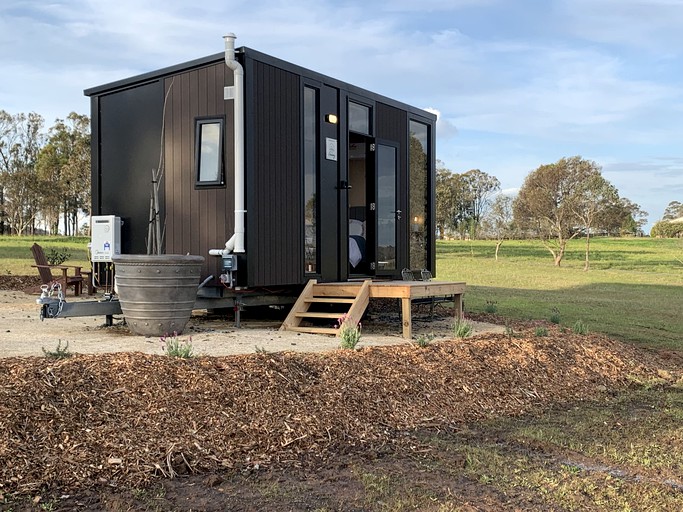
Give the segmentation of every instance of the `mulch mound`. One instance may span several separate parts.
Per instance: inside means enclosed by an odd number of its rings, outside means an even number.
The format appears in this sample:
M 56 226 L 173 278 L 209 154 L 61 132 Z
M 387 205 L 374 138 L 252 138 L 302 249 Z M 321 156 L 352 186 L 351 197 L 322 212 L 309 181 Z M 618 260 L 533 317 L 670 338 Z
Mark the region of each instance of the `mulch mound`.
M 325 353 L 263 353 L 225 357 L 204 357 L 188 360 L 134 353 L 79 355 L 67 359 L 27 358 L 0 358 L 0 493 L 24 495 L 40 491 L 69 493 L 99 484 L 116 487 L 145 485 L 155 478 L 188 474 L 295 464 L 310 456 L 325 458 L 337 453 L 382 450 L 420 428 L 452 428 L 467 422 L 503 415 L 518 415 L 539 407 L 587 399 L 637 380 L 654 377 L 676 378 L 655 355 L 598 335 L 580 336 L 550 328 L 549 337 L 535 337 L 531 331 L 514 336 L 488 335 L 462 340 L 434 343 L 425 348 L 407 345 Z

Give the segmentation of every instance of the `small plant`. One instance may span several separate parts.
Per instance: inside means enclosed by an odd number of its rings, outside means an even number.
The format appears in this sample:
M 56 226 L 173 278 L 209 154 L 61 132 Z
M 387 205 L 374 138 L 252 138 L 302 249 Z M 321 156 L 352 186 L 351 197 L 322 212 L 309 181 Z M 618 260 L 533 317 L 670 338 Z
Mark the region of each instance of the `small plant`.
M 255 353 L 263 355 L 268 354 L 268 351 L 263 347 L 255 346 Z
M 361 323 L 356 324 L 346 313 L 338 319 L 338 323 L 336 327 L 340 330 L 338 336 L 340 339 L 340 345 L 342 349 L 349 349 L 353 350 L 359 342 L 361 337 Z
M 183 341 L 178 337 L 178 333 L 174 331 L 173 335 L 169 336 L 166 335 L 159 338 L 162 343 L 162 350 L 170 357 L 176 357 L 186 359 L 194 357 L 193 348 L 191 335 L 187 341 Z
M 560 322 L 560 312 L 558 308 L 554 306 L 551 310 L 551 314 L 549 319 L 551 323 L 555 324 L 559 324 Z
M 511 323 L 507 320 L 506 319 L 505 328 L 505 333 L 510 341 L 513 338 L 514 334 L 514 330 Z
M 574 324 L 572 328 L 573 332 L 576 334 L 585 335 L 588 333 L 588 329 L 587 325 L 583 321 L 579 319 Z
M 543 326 L 538 326 L 540 327 L 536 327 L 535 332 L 535 336 L 538 337 L 544 337 L 548 336 L 548 330 L 547 328 Z
M 415 343 L 418 347 L 423 348 L 425 348 L 434 340 L 435 336 L 432 332 L 428 334 L 420 334 L 416 339 Z
M 495 314 L 497 311 L 497 303 L 496 301 L 486 300 L 485 309 L 484 307 L 485 312 L 491 314 Z
M 461 339 L 471 336 L 473 331 L 473 327 L 471 323 L 464 319 L 458 318 L 453 324 L 452 329 L 453 333 L 456 338 Z
M 54 265 L 60 265 L 70 258 L 71 254 L 69 253 L 67 248 L 56 249 L 52 247 L 46 255 L 46 258 L 49 264 Z
M 63 348 L 61 345 L 61 340 L 59 340 L 56 349 L 53 351 L 46 350 L 43 346 L 42 348 L 43 354 L 44 352 L 45 357 L 56 359 L 64 359 L 72 356 L 68 349 L 69 344 L 68 340 Z

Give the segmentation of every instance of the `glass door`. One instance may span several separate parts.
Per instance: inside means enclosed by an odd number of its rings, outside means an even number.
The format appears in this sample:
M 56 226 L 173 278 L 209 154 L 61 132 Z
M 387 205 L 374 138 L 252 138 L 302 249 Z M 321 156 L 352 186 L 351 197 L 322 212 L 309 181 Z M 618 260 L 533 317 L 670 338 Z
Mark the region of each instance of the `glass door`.
M 376 166 L 377 180 L 376 191 L 377 195 L 376 208 L 376 218 L 377 262 L 376 269 L 378 274 L 394 274 L 397 268 L 398 246 L 397 228 L 402 218 L 403 212 L 398 208 L 397 193 L 397 147 L 384 143 L 376 143 L 375 151 L 376 155 Z
M 374 192 L 375 188 L 374 157 L 374 138 L 352 132 L 349 137 L 348 164 L 348 182 L 346 186 L 348 209 L 347 213 L 348 231 L 348 238 L 349 276 L 358 278 L 375 275 L 375 230 L 374 226 L 375 218 L 374 212 L 375 206 Z

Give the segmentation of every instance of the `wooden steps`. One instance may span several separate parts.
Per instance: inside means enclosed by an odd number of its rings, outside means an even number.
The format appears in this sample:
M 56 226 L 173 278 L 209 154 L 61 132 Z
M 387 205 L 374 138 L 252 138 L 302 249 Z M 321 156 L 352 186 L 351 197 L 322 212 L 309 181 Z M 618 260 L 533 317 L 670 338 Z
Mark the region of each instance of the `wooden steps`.
M 316 280 L 310 280 L 295 303 L 279 330 L 285 330 L 317 334 L 329 334 L 338 335 L 339 331 L 338 327 L 302 326 L 302 321 L 309 319 L 323 319 L 336 320 L 345 315 L 351 321 L 358 324 L 369 303 L 371 279 L 359 283 L 324 283 L 318 284 Z M 310 311 L 310 307 L 314 304 L 325 304 L 348 305 L 348 309 L 344 312 L 330 312 Z

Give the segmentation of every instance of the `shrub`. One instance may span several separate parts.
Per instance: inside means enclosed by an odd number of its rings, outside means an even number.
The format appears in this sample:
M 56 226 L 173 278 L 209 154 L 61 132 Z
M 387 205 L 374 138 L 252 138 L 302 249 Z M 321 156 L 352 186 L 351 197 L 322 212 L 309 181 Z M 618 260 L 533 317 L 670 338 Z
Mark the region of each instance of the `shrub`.
M 361 323 L 356 324 L 347 314 L 341 316 L 338 320 L 337 328 L 339 329 L 340 347 L 343 349 L 349 349 L 353 350 L 359 342 L 361 337 Z
M 162 343 L 162 350 L 170 357 L 176 357 L 186 359 L 194 357 L 192 342 L 191 336 L 187 341 L 181 341 L 177 332 L 174 331 L 173 335 L 169 336 L 161 336 L 160 340 Z
M 425 348 L 434 340 L 435 336 L 432 332 L 428 334 L 422 334 L 417 337 L 415 343 L 418 347 Z
M 582 335 L 586 335 L 588 333 L 588 329 L 587 325 L 583 321 L 579 319 L 574 324 L 572 329 L 574 333 Z
M 514 330 L 511 323 L 507 320 L 506 319 L 505 328 L 505 333 L 507 336 L 510 341 L 514 335 Z
M 546 327 L 540 326 L 535 328 L 535 336 L 538 337 L 546 337 L 548 334 L 548 330 Z
M 551 311 L 550 320 L 551 323 L 555 324 L 559 324 L 560 322 L 560 312 L 558 308 L 557 307 L 553 307 Z
M 471 336 L 473 331 L 473 327 L 471 323 L 459 317 L 453 324 L 452 329 L 454 337 L 461 339 Z
M 70 258 L 71 255 L 66 247 L 58 249 L 52 247 L 46 255 L 46 259 L 50 265 L 60 265 Z
M 45 357 L 56 359 L 62 359 L 67 358 L 72 356 L 68 349 L 69 344 L 68 340 L 63 348 L 61 345 L 61 340 L 59 340 L 56 349 L 53 351 L 46 350 L 43 346 L 42 348 L 43 354 L 44 352 Z
M 486 313 L 493 314 L 497 313 L 497 302 L 495 301 L 486 300 L 486 304 L 484 309 Z

